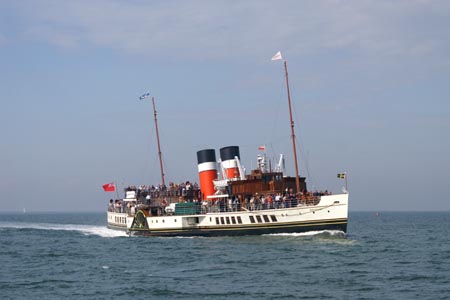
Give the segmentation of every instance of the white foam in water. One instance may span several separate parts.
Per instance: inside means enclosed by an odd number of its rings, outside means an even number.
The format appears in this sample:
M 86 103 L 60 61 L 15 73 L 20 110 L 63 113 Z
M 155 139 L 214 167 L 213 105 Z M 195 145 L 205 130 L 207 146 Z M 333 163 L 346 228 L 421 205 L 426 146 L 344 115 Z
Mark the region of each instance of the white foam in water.
M 0 228 L 6 228 L 29 229 L 49 230 L 72 231 L 77 231 L 82 233 L 86 235 L 96 235 L 102 237 L 122 237 L 127 236 L 126 232 L 124 231 L 113 230 L 106 227 L 100 226 L 88 225 L 66 224 L 37 223 L 8 222 L 0 222 Z
M 299 233 L 284 233 L 268 234 L 266 235 L 277 236 L 290 236 L 294 237 L 303 236 L 313 236 L 317 235 L 326 234 L 332 236 L 344 236 L 344 238 L 346 234 L 342 231 L 336 230 L 323 230 L 321 231 L 311 231 Z

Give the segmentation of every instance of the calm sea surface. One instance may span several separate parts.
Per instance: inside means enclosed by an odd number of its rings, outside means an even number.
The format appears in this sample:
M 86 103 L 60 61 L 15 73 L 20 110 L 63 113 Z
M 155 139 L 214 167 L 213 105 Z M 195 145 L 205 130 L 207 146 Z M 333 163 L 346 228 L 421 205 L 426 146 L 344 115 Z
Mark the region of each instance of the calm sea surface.
M 321 232 L 301 234 L 206 238 L 168 238 L 128 237 L 123 233 L 106 229 L 106 214 L 0 214 L 0 299 L 294 299 L 450 299 L 450 213 L 382 213 L 378 217 L 373 213 L 351 213 L 347 236 L 340 232 Z

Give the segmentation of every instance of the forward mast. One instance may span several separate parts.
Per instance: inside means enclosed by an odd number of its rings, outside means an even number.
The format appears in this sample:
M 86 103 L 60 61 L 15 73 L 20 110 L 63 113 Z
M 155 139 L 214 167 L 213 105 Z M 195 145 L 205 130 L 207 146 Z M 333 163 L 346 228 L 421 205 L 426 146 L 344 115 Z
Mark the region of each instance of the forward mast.
M 154 119 L 156 131 L 156 135 L 157 141 L 158 151 L 160 166 L 161 178 L 162 182 L 162 186 L 165 186 L 165 181 L 162 158 L 162 154 L 160 144 L 158 126 L 157 117 L 157 113 L 156 111 L 154 97 L 152 97 L 153 110 L 154 114 Z

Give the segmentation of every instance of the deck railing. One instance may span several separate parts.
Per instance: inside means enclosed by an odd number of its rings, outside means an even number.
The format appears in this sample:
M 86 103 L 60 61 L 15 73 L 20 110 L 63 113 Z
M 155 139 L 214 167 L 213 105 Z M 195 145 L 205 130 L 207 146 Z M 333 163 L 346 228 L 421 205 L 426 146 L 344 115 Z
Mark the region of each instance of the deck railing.
M 227 212 L 252 211 L 257 211 L 273 209 L 291 208 L 305 206 L 312 206 L 317 205 L 320 201 L 320 196 L 312 196 L 304 199 L 294 199 L 270 202 L 266 203 L 260 202 L 255 202 L 251 203 L 247 200 L 242 203 L 238 201 L 229 201 L 229 199 L 218 201 L 190 202 L 181 203 L 176 201 L 172 202 L 162 202 L 162 200 L 152 201 L 150 205 L 146 204 L 138 204 L 134 207 L 123 206 L 109 207 L 108 211 L 119 213 L 126 213 L 131 216 L 138 210 L 141 209 L 148 211 L 149 216 L 180 215 L 184 215 L 201 214 Z M 169 207 L 169 203 L 176 203 L 175 209 L 170 211 Z

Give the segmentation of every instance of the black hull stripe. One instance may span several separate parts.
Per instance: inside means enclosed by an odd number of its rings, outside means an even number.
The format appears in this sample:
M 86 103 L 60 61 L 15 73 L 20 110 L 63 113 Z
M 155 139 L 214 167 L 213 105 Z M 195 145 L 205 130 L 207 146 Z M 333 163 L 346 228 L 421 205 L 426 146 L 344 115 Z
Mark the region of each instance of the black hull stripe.
M 213 236 L 218 235 L 241 235 L 254 234 L 277 233 L 302 232 L 318 230 L 338 230 L 346 232 L 347 223 L 347 219 L 342 219 L 338 221 L 328 222 L 302 223 L 288 224 L 269 224 L 258 224 L 258 226 L 225 227 L 209 227 L 177 229 L 152 230 L 144 229 L 135 229 L 131 231 L 137 235 L 163 236 L 178 235 L 186 235 L 190 236 L 195 235 Z
M 342 218 L 340 219 L 330 219 L 313 221 L 303 222 L 298 222 L 268 223 L 263 223 L 257 224 L 259 223 L 244 225 L 223 225 L 209 226 L 205 226 L 194 228 L 180 228 L 172 229 L 168 228 L 160 229 L 149 229 L 152 231 L 183 231 L 192 229 L 209 230 L 230 230 L 249 229 L 268 228 L 281 227 L 304 226 L 320 225 L 329 224 L 338 224 L 347 223 L 347 218 Z M 142 230 L 149 230 L 147 229 L 140 229 L 136 228 L 131 231 L 137 230 L 135 231 Z

